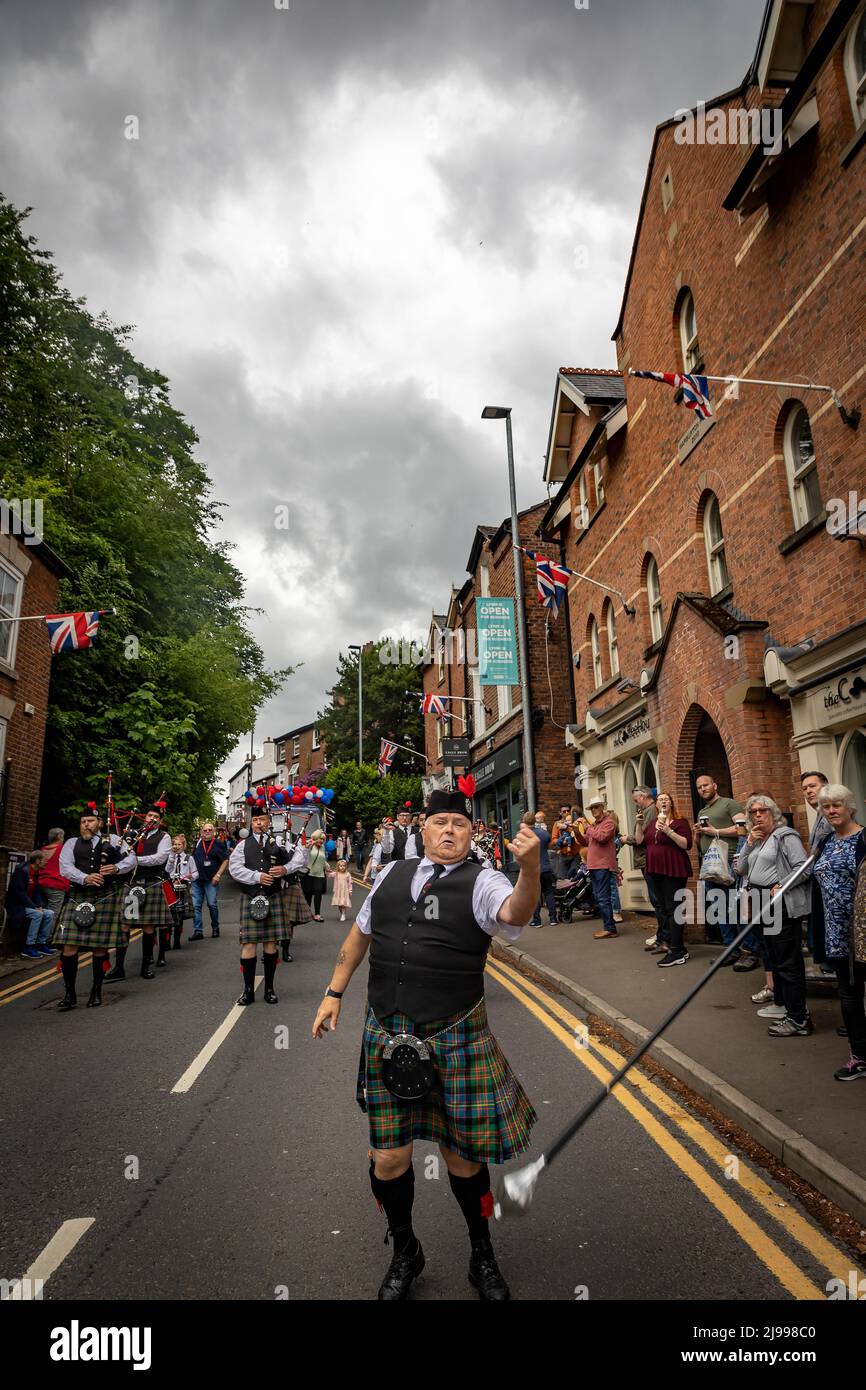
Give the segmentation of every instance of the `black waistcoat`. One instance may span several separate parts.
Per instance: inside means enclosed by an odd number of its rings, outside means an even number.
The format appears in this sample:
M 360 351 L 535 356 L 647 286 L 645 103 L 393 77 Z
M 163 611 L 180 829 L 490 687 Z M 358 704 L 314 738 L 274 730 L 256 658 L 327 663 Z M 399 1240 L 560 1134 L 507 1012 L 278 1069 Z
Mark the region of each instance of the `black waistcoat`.
M 395 826 L 392 832 L 392 841 L 393 847 L 390 853 L 383 853 L 380 860 L 381 864 L 404 860 L 407 840 L 407 833 L 401 826 Z
M 163 837 L 166 833 L 163 828 L 158 827 L 142 837 L 138 844 L 137 854 L 147 856 L 157 853 Z M 140 883 L 148 883 L 160 880 L 165 877 L 165 865 L 150 865 L 136 867 L 136 881 Z
M 466 1011 L 484 995 L 484 966 L 491 938 L 476 923 L 472 906 L 473 888 L 482 866 L 468 861 L 421 892 L 417 905 L 412 902 L 410 888 L 419 861 L 409 859 L 391 869 L 371 899 L 371 936 L 368 998 L 374 1013 L 379 1020 L 394 1012 L 403 1012 L 418 1025 Z M 432 916 L 432 901 L 437 903 L 436 913 Z
M 91 838 L 89 841 L 77 836 L 73 848 L 73 858 L 76 868 L 85 875 L 98 873 L 105 863 L 116 863 L 121 856 L 107 837 Z M 114 883 L 109 878 L 101 890 L 93 885 L 72 885 L 77 891 L 82 890 L 93 896 L 113 891 Z
M 247 868 L 255 872 L 268 872 L 275 864 L 287 862 L 288 854 L 273 842 L 266 840 L 263 848 L 252 833 L 244 840 L 244 862 Z M 281 891 L 282 876 L 269 886 L 260 884 L 251 885 L 239 884 L 242 891 L 249 896 L 265 895 L 270 896 Z

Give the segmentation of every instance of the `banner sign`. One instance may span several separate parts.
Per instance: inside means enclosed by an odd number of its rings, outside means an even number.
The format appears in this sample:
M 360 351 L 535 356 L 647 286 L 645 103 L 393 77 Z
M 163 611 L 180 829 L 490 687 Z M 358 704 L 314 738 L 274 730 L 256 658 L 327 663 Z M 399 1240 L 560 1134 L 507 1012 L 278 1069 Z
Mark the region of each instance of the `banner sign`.
M 513 686 L 519 684 L 514 600 L 510 598 L 497 598 L 488 597 L 476 599 L 476 611 L 480 684 L 485 687 L 502 685 Z
M 442 757 L 444 766 L 465 768 L 469 767 L 471 762 L 470 745 L 470 739 L 461 737 L 442 738 Z

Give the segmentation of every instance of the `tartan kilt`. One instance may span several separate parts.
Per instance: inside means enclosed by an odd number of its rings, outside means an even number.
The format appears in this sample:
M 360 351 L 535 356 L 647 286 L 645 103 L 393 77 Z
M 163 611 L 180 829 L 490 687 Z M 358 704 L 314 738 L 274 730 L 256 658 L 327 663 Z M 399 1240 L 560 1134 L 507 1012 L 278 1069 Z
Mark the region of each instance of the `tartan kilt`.
M 436 1077 L 433 1088 L 423 1100 L 402 1102 L 390 1093 L 381 1078 L 383 1038 L 369 1004 L 364 1027 L 356 1099 L 368 1118 L 372 1149 L 395 1149 L 416 1140 L 429 1140 L 445 1146 L 470 1162 L 501 1164 L 523 1152 L 531 1143 L 530 1131 L 538 1116 L 489 1028 L 485 1002 L 445 1037 L 430 1043 Z M 408 1032 L 422 1038 L 438 1031 L 450 1021 L 446 1019 L 417 1029 L 405 1014 L 395 1013 L 382 1020 L 387 1033 Z
M 240 921 L 240 945 L 274 941 L 291 937 L 292 933 L 291 918 L 286 914 L 285 892 L 279 891 L 269 896 L 270 910 L 264 921 L 256 921 L 250 917 L 250 901 L 257 893 L 250 895 L 243 893 L 241 898 Z
M 282 891 L 284 902 L 284 909 L 287 922 L 294 925 L 303 924 L 312 920 L 312 915 L 296 875 L 285 881 L 285 886 Z
M 63 907 L 57 917 L 52 937 L 52 944 L 60 947 L 67 945 L 80 947 L 112 949 L 124 944 L 125 939 L 121 921 L 122 893 L 114 890 L 97 897 L 84 886 L 75 886 L 70 889 Z M 74 909 L 82 902 L 93 902 L 95 909 L 95 919 L 89 927 L 78 927 L 73 920 Z
M 170 928 L 173 921 L 170 910 L 162 890 L 163 879 L 149 883 L 125 885 L 123 916 L 123 920 L 128 928 L 143 927 Z M 137 886 L 146 888 L 146 895 L 143 902 L 138 907 L 137 912 L 126 907 L 131 890 Z

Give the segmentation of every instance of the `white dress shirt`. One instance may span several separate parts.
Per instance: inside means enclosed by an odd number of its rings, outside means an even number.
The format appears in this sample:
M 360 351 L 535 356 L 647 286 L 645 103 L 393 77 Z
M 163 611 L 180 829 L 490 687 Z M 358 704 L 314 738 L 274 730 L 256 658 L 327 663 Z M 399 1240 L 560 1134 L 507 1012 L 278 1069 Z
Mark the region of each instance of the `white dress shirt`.
M 513 941 L 519 937 L 525 924 L 515 926 L 498 921 L 498 914 L 503 904 L 513 893 L 514 887 L 505 875 L 484 866 L 477 876 L 473 890 L 472 907 L 477 925 L 490 936 L 500 934 Z M 356 918 L 356 926 L 366 936 L 371 933 L 370 915 L 372 898 L 397 860 L 382 867 Z M 412 878 L 410 891 L 413 902 L 417 902 L 422 890 L 431 878 L 435 864 L 424 856 L 419 861 Z M 445 866 L 444 877 L 457 868 L 459 864 Z M 532 914 L 531 907 L 527 913 L 527 922 Z
M 172 851 L 167 862 L 167 871 L 170 878 L 185 878 L 191 881 L 198 879 L 199 875 L 196 863 L 192 855 L 186 852 L 178 852 Z
M 76 840 L 82 837 L 72 837 L 65 841 L 60 853 L 59 864 L 60 874 L 72 883 L 81 886 L 86 884 L 86 875 L 75 865 L 73 853 Z M 136 857 L 133 851 L 127 848 L 126 852 L 116 865 L 117 873 L 122 874 L 132 869 L 136 862 Z M 110 835 L 108 840 L 112 846 L 119 847 L 123 843 L 117 835 Z M 92 842 L 98 844 L 102 837 L 97 834 L 92 837 Z M 114 874 L 108 877 L 113 878 Z
M 229 860 L 229 873 L 237 881 L 248 886 L 258 885 L 261 881 L 261 872 L 250 869 L 244 861 L 245 841 L 240 841 L 231 854 Z M 284 866 L 286 875 L 299 871 L 306 867 L 308 859 L 307 847 L 297 843 L 292 849 L 291 857 Z M 262 846 L 267 839 L 267 835 L 253 836 Z
M 155 853 L 149 854 L 136 855 L 136 862 L 141 867 L 153 867 L 165 865 L 171 852 L 171 838 L 168 833 L 163 833 Z

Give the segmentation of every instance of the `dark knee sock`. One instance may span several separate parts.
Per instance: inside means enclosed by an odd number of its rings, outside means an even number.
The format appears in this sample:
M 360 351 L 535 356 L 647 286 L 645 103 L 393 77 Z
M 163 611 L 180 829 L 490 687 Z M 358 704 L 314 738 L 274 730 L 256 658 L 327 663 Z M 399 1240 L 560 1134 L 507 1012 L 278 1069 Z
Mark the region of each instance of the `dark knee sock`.
M 61 956 L 61 967 L 63 979 L 67 990 L 74 993 L 78 967 L 78 953 Z
M 127 944 L 116 948 L 115 957 L 115 968 L 119 970 L 123 969 L 128 948 Z
M 449 1173 L 450 1185 L 465 1218 L 470 1238 L 473 1243 L 489 1236 L 488 1218 L 492 1215 L 492 1198 L 488 1165 L 483 1164 L 477 1173 L 469 1177 L 459 1177 Z
M 241 958 L 241 966 L 243 974 L 245 989 L 253 990 L 255 986 L 255 974 L 257 961 L 255 955 L 251 958 Z
M 412 1213 L 415 1185 L 414 1170 L 411 1164 L 405 1172 L 396 1178 L 386 1180 L 376 1177 L 372 1159 L 370 1165 L 370 1181 L 374 1196 L 387 1217 L 389 1231 L 393 1238 L 395 1253 L 401 1253 L 414 1243 L 415 1236 L 412 1226 Z
M 96 955 L 94 954 L 92 958 L 92 965 L 93 983 L 97 993 L 101 994 L 103 978 L 104 978 L 106 958 L 104 955 Z
M 163 927 L 157 929 L 159 938 L 158 949 L 158 959 L 162 961 L 165 957 L 168 933 L 166 929 Z
M 263 952 L 264 970 L 265 990 L 272 990 L 279 956 L 277 952 Z
M 142 932 L 142 964 L 146 964 L 152 961 L 154 946 L 154 932 Z

